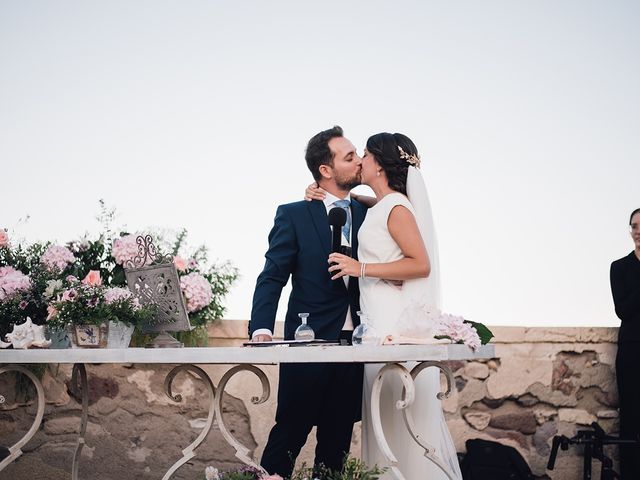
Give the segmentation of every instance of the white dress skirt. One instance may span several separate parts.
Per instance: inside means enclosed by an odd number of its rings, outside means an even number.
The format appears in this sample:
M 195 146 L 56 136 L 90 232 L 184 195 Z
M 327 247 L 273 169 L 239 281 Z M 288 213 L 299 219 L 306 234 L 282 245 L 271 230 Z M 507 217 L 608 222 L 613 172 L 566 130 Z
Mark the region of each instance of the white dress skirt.
M 398 375 L 386 375 L 381 394 L 381 415 L 384 434 L 391 449 L 398 461 L 398 468 L 407 480 L 443 480 L 448 478 L 441 469 L 424 456 L 424 450 L 413 439 L 407 430 L 401 412 L 394 407 L 402 392 L 402 383 Z M 416 391 L 415 402 L 410 408 L 414 418 L 416 431 L 427 443 L 435 448 L 437 456 L 441 458 L 456 478 L 462 479 L 454 445 L 445 421 L 440 400 L 435 397 L 440 390 L 439 369 L 427 368 L 420 373 L 415 382 Z M 424 279 L 405 281 L 401 287 L 383 280 L 369 277 L 359 280 L 361 309 L 369 318 L 369 322 L 381 337 L 398 332 L 398 321 L 405 308 L 417 300 L 416 296 Z M 382 198 L 368 213 L 358 233 L 359 248 L 358 257 L 361 262 L 372 263 L 387 263 L 403 258 L 402 252 L 388 231 L 387 223 L 389 215 L 394 207 L 401 205 L 414 212 L 412 205 L 406 197 L 399 193 L 391 193 Z M 389 466 L 382 454 L 375 438 L 371 421 L 371 396 L 373 383 L 383 364 L 366 364 L 365 369 L 363 400 L 362 441 L 362 459 L 370 467 L 376 464 L 381 467 Z M 392 474 L 388 471 L 381 479 L 392 479 Z M 416 363 L 406 363 L 406 367 L 410 370 Z

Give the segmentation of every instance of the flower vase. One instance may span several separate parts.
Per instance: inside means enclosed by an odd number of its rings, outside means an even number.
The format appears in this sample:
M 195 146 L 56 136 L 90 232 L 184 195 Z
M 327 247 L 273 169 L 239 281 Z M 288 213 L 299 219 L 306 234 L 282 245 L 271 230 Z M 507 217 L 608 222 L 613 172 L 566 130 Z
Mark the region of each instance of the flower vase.
M 121 322 L 117 322 L 109 321 L 108 338 L 107 344 L 108 348 L 128 348 L 130 344 L 135 327 Z
M 50 349 L 67 349 L 71 347 L 70 336 L 68 331 L 59 329 L 53 329 L 46 327 L 45 332 L 45 336 L 51 341 Z
M 108 332 L 109 328 L 108 324 L 103 323 L 99 325 L 72 325 L 70 328 L 70 333 L 72 348 L 106 348 L 107 346 Z

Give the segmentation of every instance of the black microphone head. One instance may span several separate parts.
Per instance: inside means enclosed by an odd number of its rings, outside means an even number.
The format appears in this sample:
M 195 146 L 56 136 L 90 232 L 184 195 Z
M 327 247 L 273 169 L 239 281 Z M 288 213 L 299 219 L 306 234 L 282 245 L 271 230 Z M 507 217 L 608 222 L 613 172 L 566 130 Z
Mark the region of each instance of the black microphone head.
M 334 227 L 341 227 L 345 225 L 347 218 L 346 212 L 343 208 L 339 207 L 334 207 L 329 211 L 328 216 L 328 220 L 330 225 Z

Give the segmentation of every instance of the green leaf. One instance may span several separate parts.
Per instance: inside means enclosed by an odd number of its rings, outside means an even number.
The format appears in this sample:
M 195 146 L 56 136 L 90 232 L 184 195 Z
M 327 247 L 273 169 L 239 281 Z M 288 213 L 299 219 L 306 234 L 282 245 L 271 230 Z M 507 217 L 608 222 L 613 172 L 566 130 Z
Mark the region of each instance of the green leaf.
M 494 336 L 490 329 L 483 324 L 478 322 L 474 322 L 469 320 L 464 320 L 464 322 L 469 324 L 475 328 L 480 338 L 482 345 L 488 344 Z

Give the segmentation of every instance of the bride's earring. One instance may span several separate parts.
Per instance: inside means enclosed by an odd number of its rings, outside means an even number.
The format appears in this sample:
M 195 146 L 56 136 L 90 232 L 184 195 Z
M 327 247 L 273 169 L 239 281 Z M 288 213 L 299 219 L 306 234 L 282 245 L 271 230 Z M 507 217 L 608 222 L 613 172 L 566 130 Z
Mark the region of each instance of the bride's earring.
M 379 177 L 380 175 L 380 171 L 378 170 L 376 175 Z

